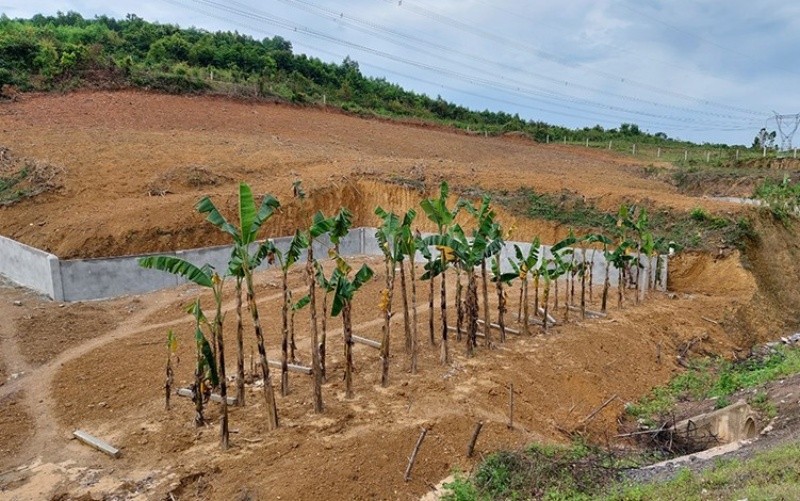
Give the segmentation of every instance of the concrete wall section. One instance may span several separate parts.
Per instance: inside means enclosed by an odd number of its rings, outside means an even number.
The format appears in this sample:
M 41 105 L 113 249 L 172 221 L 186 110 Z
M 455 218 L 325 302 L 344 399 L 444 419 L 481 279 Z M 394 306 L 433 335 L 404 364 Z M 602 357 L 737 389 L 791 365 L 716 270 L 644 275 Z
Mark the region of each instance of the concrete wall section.
M 53 273 L 51 269 L 51 259 L 57 261 L 57 257 L 53 255 L 5 237 L 0 236 L 0 273 L 15 283 L 29 288 L 53 298 L 55 294 L 53 288 Z
M 115 258 L 85 259 L 68 260 L 60 262 L 63 291 L 63 301 L 74 301 L 104 299 L 130 294 L 136 294 L 179 285 L 185 281 L 173 275 L 155 270 L 142 269 L 137 262 L 139 256 L 127 256 Z
M 138 264 L 139 256 L 129 256 L 95 259 L 60 260 L 55 256 L 4 237 L 0 237 L 0 273 L 17 283 L 47 295 L 56 300 L 73 301 L 103 299 L 129 294 L 138 294 L 182 284 L 184 280 L 164 272 L 142 269 Z M 376 228 L 355 228 L 340 241 L 340 255 L 345 256 L 381 256 L 382 252 L 375 237 Z M 162 254 L 173 255 L 199 265 L 210 264 L 221 274 L 225 274 L 232 249 L 231 245 L 185 250 Z M 598 286 L 603 283 L 606 271 L 606 263 L 602 253 L 586 250 L 585 257 L 591 264 L 593 283 Z M 508 242 L 501 251 L 501 266 L 504 271 L 511 271 L 510 260 L 515 259 L 514 242 Z M 331 245 L 329 237 L 325 236 L 314 241 L 314 253 L 317 258 L 326 259 Z M 656 258 L 651 258 L 646 273 L 640 274 L 640 286 L 644 291 L 656 273 Z M 285 253 L 289 247 L 291 237 L 273 238 L 276 248 Z M 667 267 L 667 259 L 662 255 L 660 290 L 665 290 Z M 619 273 L 611 266 L 609 274 L 611 284 L 616 285 Z M 541 246 L 540 261 L 551 256 L 549 246 Z M 525 254 L 530 247 L 530 243 L 516 243 Z M 584 260 L 583 250 L 576 249 L 575 260 Z M 414 258 L 419 264 L 426 261 L 418 252 Z M 431 248 L 433 257 L 438 256 L 438 250 Z M 641 257 L 640 261 L 644 264 L 648 259 Z M 257 246 L 253 244 L 252 251 L 256 251 Z M 266 268 L 267 264 L 263 263 L 261 268 Z M 300 260 L 305 262 L 305 254 Z

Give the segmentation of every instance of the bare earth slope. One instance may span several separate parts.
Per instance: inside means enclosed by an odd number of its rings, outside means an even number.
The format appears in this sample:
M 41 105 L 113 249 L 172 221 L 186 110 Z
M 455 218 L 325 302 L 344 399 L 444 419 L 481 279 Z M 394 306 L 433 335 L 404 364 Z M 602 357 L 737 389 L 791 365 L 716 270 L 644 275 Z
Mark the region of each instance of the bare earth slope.
M 607 208 L 615 208 L 623 199 L 637 201 L 648 199 L 660 204 L 686 209 L 711 203 L 680 195 L 668 184 L 638 176 L 639 166 L 627 158 L 596 150 L 537 144 L 518 138 L 483 138 L 430 127 L 403 125 L 357 118 L 323 110 L 230 101 L 211 97 L 182 97 L 136 92 L 99 93 L 79 92 L 63 95 L 26 95 L 17 103 L 0 103 L 0 145 L 10 148 L 15 155 L 43 160 L 66 168 L 63 190 L 0 210 L 0 233 L 64 257 L 90 257 L 205 245 L 209 240 L 219 242 L 221 237 L 207 230 L 190 208 L 203 193 L 232 201 L 235 183 L 246 179 L 256 191 L 271 192 L 286 202 L 293 179 L 301 178 L 307 190 L 345 186 L 366 174 L 382 179 L 423 177 L 431 187 L 443 178 L 460 187 L 517 189 L 523 185 L 545 193 L 571 189 Z M 294 221 L 270 227 L 274 235 L 287 234 Z M 359 223 L 375 224 L 372 217 Z
M 0 498 L 38 499 L 112 496 L 117 499 L 287 499 L 415 499 L 456 468 L 468 471 L 484 453 L 537 441 L 566 441 L 565 431 L 578 430 L 602 442 L 613 436 L 625 401 L 633 401 L 680 370 L 674 357 L 690 345 L 690 353 L 744 354 L 752 340 L 778 336 L 793 326 L 790 310 L 800 303 L 799 286 L 781 282 L 770 269 L 770 255 L 797 248 L 797 236 L 762 219 L 763 240 L 747 250 L 745 267 L 737 253 L 724 257 L 688 254 L 672 261 L 671 294 L 653 294 L 643 304 L 611 309 L 608 318 L 580 320 L 577 313 L 547 334 L 517 337 L 468 359 L 453 334 L 453 363 L 443 367 L 427 336 L 427 283 L 420 284 L 420 373 L 411 376 L 402 340 L 402 314 L 394 315 L 389 388 L 380 388 L 378 351 L 362 345 L 356 346 L 355 400 L 343 399 L 341 322 L 330 322 L 330 377 L 324 388 L 326 413 L 312 414 L 310 379 L 293 373 L 291 395 L 277 398 L 282 428 L 266 433 L 261 390 L 250 387 L 245 408 L 231 410 L 232 450 L 219 453 L 216 427 L 193 429 L 191 403 L 175 396 L 171 412 L 163 409 L 164 338 L 172 327 L 181 341 L 175 382 L 185 386 L 192 378 L 192 324 L 183 310 L 199 291 L 188 287 L 93 304 L 54 304 L 16 287 L 0 286 Z M 232 209 L 236 183 L 242 179 L 289 202 L 291 182 L 300 177 L 311 197 L 305 207 L 290 203 L 268 231 L 285 236 L 316 207 L 330 212 L 344 203 L 356 212 L 357 224 L 374 224 L 374 204 L 402 209 L 417 203 L 421 194 L 400 187 L 397 181 L 424 179 L 429 187 L 444 179 L 463 188 L 513 189 L 526 185 L 540 191 L 573 190 L 611 209 L 624 200 L 650 200 L 659 206 L 735 210 L 677 194 L 669 185 L 639 177 L 639 164 L 601 151 L 534 144 L 514 138 L 483 138 L 433 128 L 364 120 L 322 110 L 251 104 L 206 97 L 176 97 L 133 92 L 24 96 L 20 102 L 0 104 L 0 143 L 16 154 L 64 166 L 64 188 L 0 210 L 0 232 L 65 257 L 96 256 L 196 246 L 222 242 L 191 209 L 200 195 L 210 194 Z M 279 276 L 265 271 L 256 278 L 270 359 L 279 359 Z M 382 319 L 377 305 L 384 278 L 379 273 L 358 296 L 353 310 L 356 334 L 379 340 Z M 123 457 L 115 461 L 68 439 L 76 427 L 104 437 L 122 449 Z M 519 220 L 519 238 L 555 238 L 560 230 L 542 222 Z M 228 295 L 225 329 L 230 375 L 235 357 L 233 299 Z M 309 363 L 308 319 L 304 311 L 297 315 L 299 361 Z M 407 461 L 422 426 L 430 428 L 409 482 L 402 480 Z M 463 454 L 477 420 L 485 422 L 473 459 Z M 514 428 L 507 428 L 509 384 L 515 384 Z M 290 273 L 290 285 L 299 295 L 305 286 L 300 268 Z M 511 290 L 507 323 L 515 329 L 517 289 Z M 252 325 L 245 323 L 247 364 L 253 349 Z M 784 264 L 789 273 L 800 272 L 789 253 Z M 597 414 L 592 413 L 613 394 L 620 397 Z M 589 307 L 599 309 L 597 289 Z M 216 405 L 207 414 L 216 425 Z

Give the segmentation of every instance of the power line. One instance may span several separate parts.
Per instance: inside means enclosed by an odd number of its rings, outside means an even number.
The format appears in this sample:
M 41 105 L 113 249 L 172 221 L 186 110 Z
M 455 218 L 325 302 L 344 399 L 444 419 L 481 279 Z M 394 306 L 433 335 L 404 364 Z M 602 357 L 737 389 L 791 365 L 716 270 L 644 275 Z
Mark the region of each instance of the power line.
M 422 52 L 431 56 L 443 59 L 439 53 L 432 53 L 426 49 L 430 48 L 454 54 L 474 61 L 499 67 L 512 72 L 517 72 L 553 83 L 629 101 L 696 114 L 701 114 L 726 119 L 741 121 L 742 117 L 732 115 L 677 106 L 619 94 L 555 78 L 478 56 L 473 53 L 467 53 L 438 43 L 412 36 L 378 24 L 303 0 L 276 0 L 296 8 L 348 26 L 359 31 L 382 39 L 399 46 Z M 633 110 L 573 96 L 542 87 L 529 85 L 529 83 L 502 76 L 502 79 L 512 84 L 534 90 L 556 98 L 560 97 L 568 101 L 638 115 L 642 113 L 638 110 Z M 486 69 L 466 65 L 459 61 L 448 60 L 453 63 L 481 73 Z M 392 37 L 402 38 L 418 45 L 411 46 Z M 231 2 L 241 6 L 240 2 Z
M 543 58 L 567 67 L 558 56 L 528 44 L 522 43 L 473 26 L 453 18 L 441 14 L 427 8 L 416 5 L 413 0 L 404 0 L 397 5 L 418 15 L 453 27 L 464 32 L 511 47 L 526 53 L 532 52 Z M 589 67 L 579 62 L 574 64 L 587 71 L 611 80 L 639 87 L 652 92 L 698 103 L 730 110 L 763 118 L 765 113 L 740 107 L 725 104 L 706 99 L 699 98 L 631 79 L 621 78 L 616 75 Z M 394 4 L 394 0 L 382 0 L 388 3 Z
M 191 0 L 196 3 L 200 3 L 226 12 L 300 32 L 328 41 L 386 58 L 422 69 L 439 73 L 460 80 L 464 80 L 490 87 L 504 89 L 508 92 L 530 98 L 530 92 L 515 86 L 465 74 L 459 72 L 412 60 L 384 52 L 376 49 L 337 38 L 318 31 L 296 25 L 291 21 L 265 13 L 258 14 L 251 11 L 248 6 L 244 6 L 237 2 L 231 2 L 247 9 L 239 8 L 218 3 L 211 0 Z M 683 128 L 688 124 L 703 125 L 716 130 L 731 128 L 726 125 L 722 126 L 717 122 L 702 121 L 684 117 L 675 117 L 641 111 L 633 111 L 621 109 L 616 110 L 638 117 L 643 116 L 676 122 Z M 604 106 L 608 109 L 615 110 L 614 106 Z M 574 105 L 568 108 L 575 109 Z

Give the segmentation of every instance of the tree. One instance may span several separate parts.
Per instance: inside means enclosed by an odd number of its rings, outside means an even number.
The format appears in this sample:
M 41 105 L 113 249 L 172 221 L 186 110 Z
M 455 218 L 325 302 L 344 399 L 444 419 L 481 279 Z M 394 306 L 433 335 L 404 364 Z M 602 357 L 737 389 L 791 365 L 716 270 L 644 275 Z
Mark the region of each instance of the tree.
M 529 310 L 528 278 L 532 271 L 538 267 L 539 255 L 541 244 L 537 236 L 531 243 L 526 255 L 518 245 L 514 245 L 516 262 L 512 261 L 513 266 L 518 273 L 521 283 L 522 301 L 521 299 L 522 311 L 523 334 L 529 334 L 529 325 L 530 321 Z
M 352 383 L 352 344 L 352 328 L 351 313 L 352 301 L 356 292 L 374 275 L 373 271 L 368 265 L 363 264 L 354 277 L 350 278 L 352 267 L 339 255 L 334 256 L 336 267 L 331 278 L 331 282 L 334 289 L 334 297 L 331 312 L 331 316 L 335 317 L 341 314 L 343 323 L 345 359 L 345 398 L 353 398 Z
M 447 206 L 447 199 L 449 195 L 449 187 L 447 183 L 443 181 L 440 185 L 439 196 L 436 198 L 424 199 L 420 204 L 427 217 L 437 226 L 438 235 L 445 235 L 452 224 L 462 205 L 458 204 L 452 209 Z M 435 275 L 433 271 L 437 271 L 442 275 L 441 282 L 441 288 L 442 336 L 441 355 L 440 359 L 443 364 L 447 363 L 449 359 L 447 339 L 448 335 L 446 308 L 447 310 L 446 291 L 446 271 L 448 264 L 448 256 L 444 249 L 440 249 L 438 270 L 430 269 L 429 274 L 431 281 Z M 430 315 L 433 316 L 433 310 L 431 309 Z
M 216 358 L 218 362 L 218 369 L 210 371 L 212 375 L 212 387 L 219 385 L 223 411 L 220 426 L 221 446 L 224 451 L 229 447 L 228 413 L 227 404 L 227 385 L 225 369 L 225 359 L 223 329 L 222 301 L 223 279 L 208 265 L 200 267 L 182 259 L 172 256 L 148 256 L 139 259 L 138 263 L 142 268 L 162 270 L 184 278 L 202 287 L 211 289 L 215 303 L 215 318 L 211 325 L 212 337 L 216 345 Z M 195 375 L 194 397 L 197 411 L 195 419 L 196 426 L 201 426 L 204 422 L 202 411 L 202 402 L 203 396 L 201 375 L 205 366 L 211 368 L 215 367 L 215 358 L 207 341 L 203 335 L 200 326 L 207 322 L 200 307 L 199 297 L 190 309 L 195 318 L 196 324 L 195 335 L 198 351 L 198 363 Z
M 260 321 L 253 282 L 253 271 L 251 267 L 250 245 L 254 243 L 261 227 L 274 213 L 280 204 L 272 195 L 265 195 L 259 207 L 256 206 L 251 189 L 246 183 L 240 183 L 238 204 L 239 214 L 239 226 L 237 227 L 228 222 L 218 210 L 209 197 L 204 197 L 197 203 L 196 208 L 201 214 L 207 214 L 207 221 L 230 236 L 234 243 L 234 249 L 241 263 L 246 286 L 248 306 L 252 316 L 259 354 L 263 380 L 263 389 L 267 412 L 267 425 L 270 430 L 277 428 L 279 424 L 276 404 L 264 342 L 263 332 Z
M 289 247 L 285 254 L 276 249 L 274 251 L 277 257 L 281 271 L 283 299 L 281 311 L 282 315 L 282 342 L 281 347 L 282 351 L 281 370 L 281 392 L 283 396 L 288 395 L 289 391 L 288 372 L 290 335 L 289 322 L 289 315 L 293 308 L 291 294 L 288 285 L 288 270 L 297 263 L 302 256 L 303 251 L 307 248 L 309 244 L 306 233 L 296 230 L 290 242 Z M 294 362 L 294 350 L 292 350 L 292 362 Z M 294 347 L 294 342 L 292 338 L 292 347 Z

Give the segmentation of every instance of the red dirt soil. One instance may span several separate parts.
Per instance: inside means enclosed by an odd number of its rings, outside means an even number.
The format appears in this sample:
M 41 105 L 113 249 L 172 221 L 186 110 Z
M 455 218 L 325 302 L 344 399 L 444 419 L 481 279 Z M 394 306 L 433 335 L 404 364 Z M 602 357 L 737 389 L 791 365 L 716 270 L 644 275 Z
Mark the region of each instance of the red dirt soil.
M 756 220 L 761 239 L 740 256 L 683 255 L 671 261 L 670 294 L 653 293 L 641 304 L 612 307 L 607 318 L 580 320 L 578 312 L 545 335 L 533 326 L 531 337 L 515 336 L 468 359 L 451 333 L 452 363 L 440 365 L 438 346 L 430 346 L 427 330 L 427 283 L 419 283 L 420 372 L 411 376 L 403 346 L 399 292 L 396 296 L 389 388 L 381 388 L 378 352 L 357 344 L 354 400 L 343 399 L 341 321 L 334 319 L 329 327 L 330 377 L 324 388 L 325 414 L 312 413 L 310 378 L 292 373 L 290 396 L 277 398 L 282 428 L 267 433 L 260 389 L 249 387 L 245 408 L 231 408 L 232 450 L 220 453 L 216 426 L 196 430 L 190 401 L 173 396 L 173 410 L 164 411 L 163 380 L 166 330 L 174 329 L 180 340 L 176 384 L 188 385 L 192 370 L 191 320 L 183 310 L 201 292 L 191 286 L 91 304 L 55 304 L 13 286 L 0 286 L 0 445 L 0 495 L 34 499 L 114 496 L 124 499 L 298 499 L 415 499 L 456 468 L 467 471 L 485 454 L 502 447 L 518 447 L 533 441 L 566 441 L 574 430 L 593 440 L 612 441 L 624 403 L 637 399 L 681 369 L 674 361 L 680 347 L 693 339 L 692 354 L 743 355 L 754 340 L 777 337 L 793 325 L 792 310 L 800 306 L 798 285 L 781 283 L 770 263 L 776 253 L 787 274 L 800 273 L 797 237 L 765 217 Z M 323 111 L 229 101 L 205 97 L 176 97 L 133 92 L 24 96 L 20 102 L 0 105 L 0 143 L 18 154 L 65 167 L 64 189 L 0 209 L 0 232 L 67 257 L 117 254 L 222 243 L 191 207 L 205 192 L 232 208 L 236 181 L 243 179 L 288 201 L 291 181 L 301 177 L 311 198 L 305 205 L 291 204 L 267 231 L 284 236 L 318 207 L 329 212 L 345 204 L 355 211 L 358 224 L 374 224 L 374 204 L 397 210 L 416 204 L 421 194 L 395 184 L 398 178 L 426 181 L 429 188 L 444 178 L 459 186 L 510 189 L 528 185 L 539 191 L 574 190 L 610 209 L 623 200 L 643 200 L 680 209 L 740 210 L 677 194 L 669 185 L 640 178 L 633 161 L 599 151 L 489 138 L 360 119 Z M 270 358 L 279 359 L 280 277 L 270 271 L 258 274 L 257 289 Z M 377 276 L 357 294 L 353 318 L 357 334 L 379 340 L 382 324 L 377 304 L 383 282 L 381 262 L 369 260 Z M 121 459 L 110 459 L 68 438 L 76 427 L 97 435 L 123 449 Z M 539 234 L 551 241 L 564 230 L 540 221 L 517 220 L 519 239 Z M 225 329 L 229 374 L 235 373 L 233 300 L 227 295 Z M 309 363 L 308 316 L 303 311 L 297 315 L 299 358 Z M 421 427 L 430 428 L 408 483 L 402 477 Z M 468 440 L 477 420 L 485 422 L 473 459 L 464 457 Z M 509 291 L 508 325 L 516 330 L 517 288 Z M 506 427 L 509 384 L 515 391 L 514 428 Z M 305 286 L 301 268 L 290 273 L 290 285 L 299 295 Z M 585 418 L 612 394 L 620 398 L 583 424 Z M 248 360 L 253 348 L 252 325 L 245 325 Z M 219 406 L 211 404 L 207 415 L 216 425 Z M 191 172 L 196 182 L 181 182 L 179 172 Z M 153 189 L 171 192 L 162 196 L 148 196 Z M 598 309 L 597 290 L 591 308 Z

